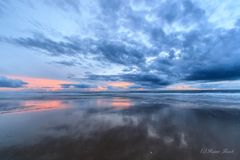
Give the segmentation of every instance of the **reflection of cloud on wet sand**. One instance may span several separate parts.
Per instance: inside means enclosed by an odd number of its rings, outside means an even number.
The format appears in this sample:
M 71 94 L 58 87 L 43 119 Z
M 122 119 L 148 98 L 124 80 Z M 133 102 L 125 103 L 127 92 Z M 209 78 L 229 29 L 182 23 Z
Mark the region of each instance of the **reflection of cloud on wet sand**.
M 240 156 L 238 138 L 240 118 L 239 117 L 240 113 L 238 109 L 206 108 L 182 108 L 176 107 L 176 104 L 168 104 L 154 103 L 151 101 L 143 101 L 140 99 L 128 98 L 117 96 L 102 96 L 85 99 L 71 99 L 62 101 L 48 100 L 28 100 L 24 105 L 37 110 L 38 106 L 42 109 L 55 109 L 66 104 L 76 106 L 71 107 L 67 110 L 60 110 L 56 112 L 35 112 L 31 114 L 25 114 L 24 116 L 31 115 L 31 121 L 22 121 L 22 123 L 13 123 L 16 126 L 21 126 L 13 133 L 11 127 L 12 123 L 9 122 L 9 132 L 14 136 L 24 140 L 19 144 L 14 147 L 0 148 L 0 158 L 6 159 L 17 160 L 21 159 L 28 160 L 36 159 L 53 160 L 69 159 L 116 160 L 126 159 L 137 160 L 141 159 L 154 160 L 164 159 L 175 160 L 181 159 L 188 160 L 201 160 L 203 159 L 216 160 L 224 159 L 235 160 Z M 229 155 L 212 155 L 200 154 L 201 148 L 210 148 L 227 148 L 235 150 L 235 154 Z M 22 114 L 19 114 L 20 119 L 24 118 Z M 35 141 L 36 137 L 40 141 Z M 24 133 L 26 139 L 23 138 Z M 33 144 L 28 142 L 35 142 Z
M 106 107 L 111 108 L 115 110 L 121 110 L 128 109 L 134 105 L 133 101 L 129 98 L 121 97 L 115 97 L 111 98 L 101 98 L 96 100 L 96 105 L 99 107 Z
M 24 108 L 30 108 L 32 110 L 42 110 L 51 109 L 55 109 L 63 107 L 62 102 L 59 100 L 28 100 L 30 101 L 25 101 L 21 104 L 24 106 L 26 107 Z
M 200 150 L 203 146 L 222 147 L 234 147 L 235 150 L 240 145 L 235 141 L 237 136 L 232 133 L 221 129 L 226 128 L 230 130 L 234 121 L 221 119 L 222 113 L 216 120 L 206 111 L 175 109 L 170 107 L 164 108 L 160 107 L 152 112 L 136 112 L 130 109 L 129 112 L 107 112 L 103 111 L 93 112 L 88 112 L 76 111 L 64 117 L 64 121 L 61 121 L 63 114 L 56 116 L 55 119 L 43 121 L 42 123 L 49 122 L 45 131 L 44 136 L 41 141 L 33 145 L 27 146 L 22 146 L 18 148 L 7 148 L 0 153 L 6 157 L 10 155 L 16 159 L 20 157 L 26 160 L 31 159 L 71 159 L 91 159 L 95 160 L 130 159 L 147 159 L 151 160 L 166 159 L 174 160 L 176 159 L 193 160 L 211 159 L 208 155 L 200 154 Z M 232 155 L 211 155 L 213 160 L 219 160 L 225 156 L 231 160 L 235 160 L 238 154 Z M 148 106 L 143 109 L 147 110 Z M 215 113 L 219 113 L 216 109 Z
M 34 112 L 47 110 L 58 109 L 62 109 L 68 107 L 68 104 L 64 103 L 60 100 L 28 100 L 24 101 L 18 101 L 18 103 L 15 103 L 15 107 L 14 108 L 10 106 L 5 110 L 0 112 L 1 113 L 17 113 L 30 112 Z M 14 105 L 12 104 L 10 103 L 10 105 Z

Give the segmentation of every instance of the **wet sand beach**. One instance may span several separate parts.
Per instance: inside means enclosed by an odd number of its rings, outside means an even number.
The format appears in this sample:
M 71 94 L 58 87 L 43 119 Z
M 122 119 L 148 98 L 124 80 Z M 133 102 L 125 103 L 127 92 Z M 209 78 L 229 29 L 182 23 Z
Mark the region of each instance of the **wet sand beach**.
M 164 93 L 139 93 L 97 93 L 93 94 L 73 93 L 38 93 L 32 94 L 28 93 L 13 95 L 2 95 L 0 99 L 0 159 L 5 160 L 103 160 L 177 160 L 181 159 L 188 160 L 236 160 L 240 159 L 240 141 L 239 137 L 240 129 L 240 93 Z

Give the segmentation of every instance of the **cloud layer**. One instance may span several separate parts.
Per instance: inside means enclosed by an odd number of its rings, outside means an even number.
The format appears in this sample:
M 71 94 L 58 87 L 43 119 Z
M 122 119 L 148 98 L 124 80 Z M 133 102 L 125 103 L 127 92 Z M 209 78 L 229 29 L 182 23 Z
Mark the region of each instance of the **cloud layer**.
M 42 13 L 36 11 L 40 18 L 33 19 L 37 24 L 38 28 L 28 34 L 16 36 L 1 36 L 0 41 L 33 50 L 38 54 L 42 54 L 58 59 L 53 61 L 65 67 L 81 67 L 82 65 L 91 63 L 96 69 L 89 70 L 82 75 L 72 74 L 80 81 L 94 84 L 99 82 L 118 81 L 127 81 L 135 84 L 131 87 L 156 88 L 160 88 L 171 84 L 188 82 L 201 83 L 229 80 L 239 80 L 240 76 L 240 67 L 239 63 L 240 57 L 240 25 L 239 21 L 240 15 L 238 10 L 223 10 L 228 14 L 232 13 L 233 16 L 221 26 L 217 21 L 221 15 L 207 7 L 200 1 L 182 0 L 163 1 L 155 0 L 148 1 L 144 0 L 137 1 L 133 0 L 119 1 L 121 0 L 100 0 L 92 2 L 59 0 L 61 1 L 49 1 L 38 2 L 28 1 L 32 5 L 26 4 L 20 6 L 32 11 L 30 8 L 45 9 L 45 11 L 52 9 L 53 13 L 62 24 L 71 24 L 68 31 L 62 29 L 57 26 L 50 26 L 45 20 L 41 19 Z M 72 87 L 79 88 L 94 87 L 81 84 L 77 85 L 73 84 L 67 84 L 62 87 L 67 88 Z M 103 68 L 107 71 L 110 66 L 117 72 L 107 73 L 99 71 Z M 74 61 L 66 61 L 65 57 L 74 59 Z M 216 1 L 213 5 L 217 6 L 221 3 Z M 44 26 L 49 29 L 39 29 L 40 26 Z M 4 8 L 2 8 L 0 13 L 4 14 Z M 70 23 L 62 18 L 67 17 Z M 227 1 L 223 5 L 228 6 Z
M 14 79 L 10 79 L 6 77 L 0 76 L 0 88 L 19 88 L 24 87 L 27 83 L 21 80 Z

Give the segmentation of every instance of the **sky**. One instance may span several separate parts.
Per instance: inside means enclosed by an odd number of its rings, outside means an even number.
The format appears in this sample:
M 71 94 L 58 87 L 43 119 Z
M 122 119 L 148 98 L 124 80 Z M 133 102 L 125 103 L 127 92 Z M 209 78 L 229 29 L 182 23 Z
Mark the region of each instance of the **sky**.
M 164 89 L 175 90 L 224 89 L 240 89 L 240 1 L 234 0 L 223 1 L 218 0 L 97 0 L 6 0 L 0 0 L 0 90 L 27 91 L 39 90 L 48 91 L 68 90 L 93 91 L 132 90 L 159 90 Z

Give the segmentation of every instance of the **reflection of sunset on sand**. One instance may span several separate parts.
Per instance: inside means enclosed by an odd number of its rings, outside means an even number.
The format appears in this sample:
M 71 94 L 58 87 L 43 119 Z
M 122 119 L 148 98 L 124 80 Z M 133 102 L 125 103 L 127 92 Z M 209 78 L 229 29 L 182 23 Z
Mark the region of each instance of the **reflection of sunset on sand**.
M 131 107 L 133 105 L 131 100 L 127 98 L 113 98 L 112 103 L 111 104 L 113 108 L 119 110 L 123 109 L 127 109 Z
M 129 107 L 133 106 L 133 103 L 131 99 L 120 97 L 114 97 L 112 98 L 107 98 L 109 99 L 104 98 L 100 98 L 96 100 L 96 105 L 99 107 L 107 107 L 111 108 L 115 110 L 119 110 L 131 108 Z
M 67 107 L 66 105 L 68 104 L 63 104 L 62 101 L 58 100 L 29 100 L 31 101 L 26 101 L 22 103 L 22 105 L 24 108 L 24 112 L 27 111 L 39 111 L 55 109 L 62 109 Z
M 38 100 L 34 100 L 36 101 L 27 101 L 22 104 L 27 107 L 31 107 L 39 109 L 51 109 L 60 108 L 61 106 L 61 101 L 57 100 L 46 100 L 48 101 L 44 100 L 45 101 Z

